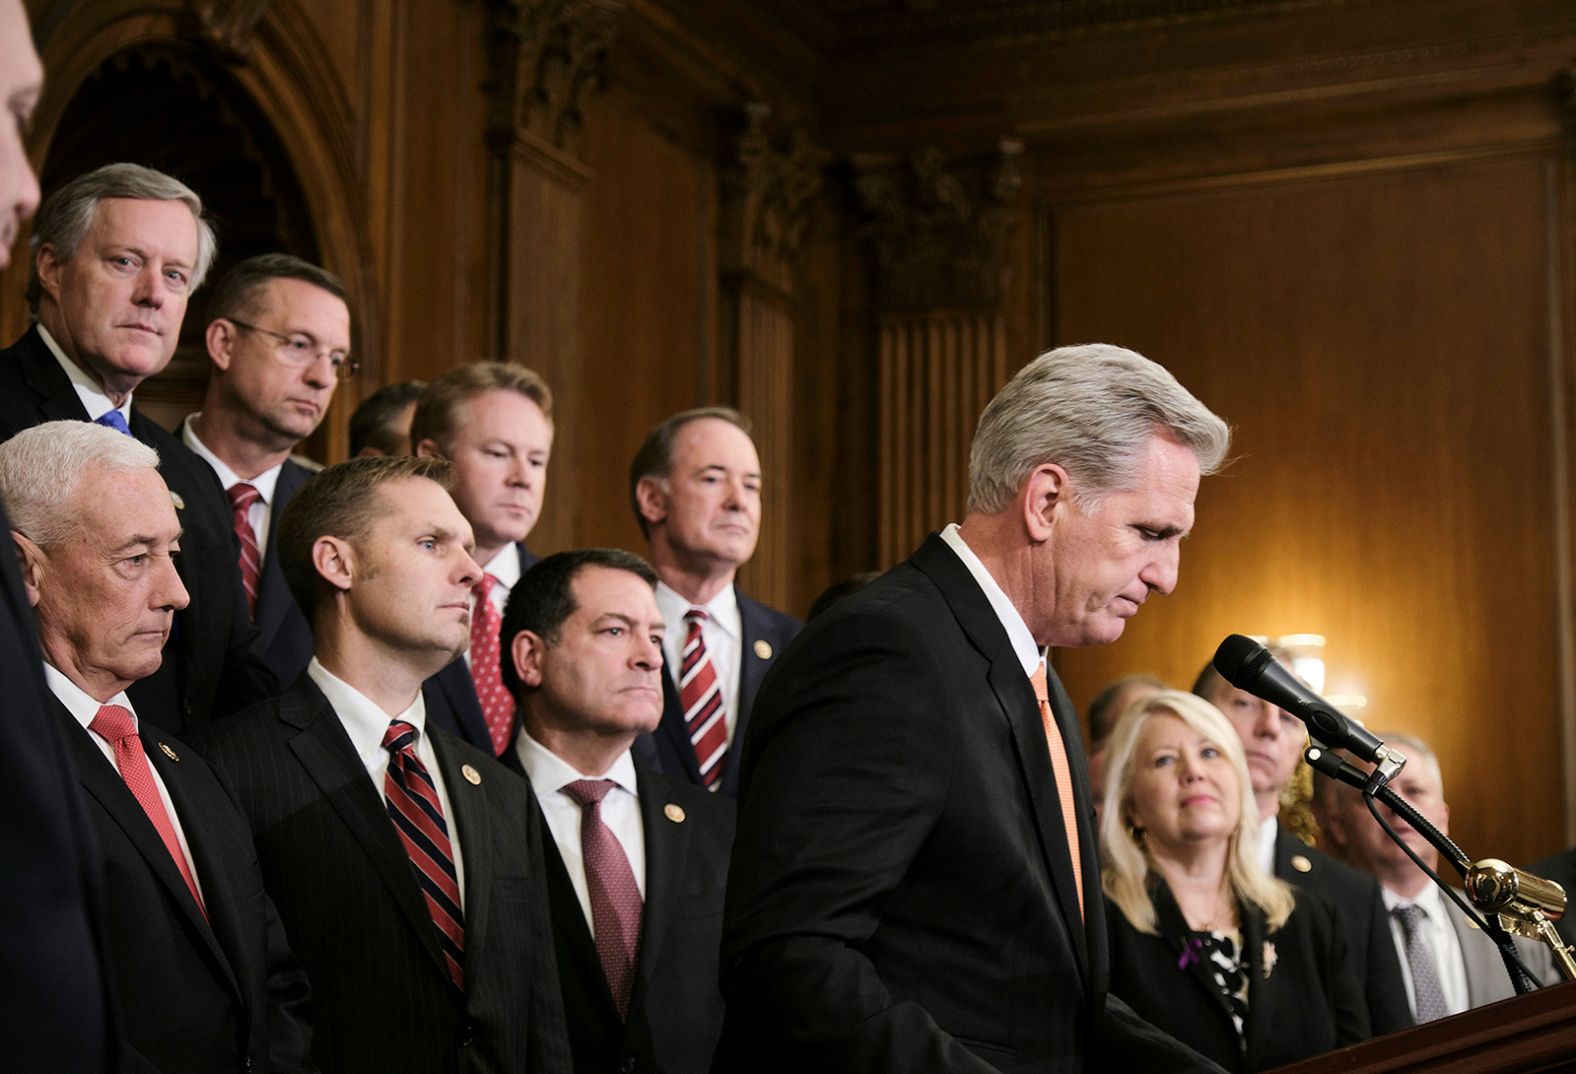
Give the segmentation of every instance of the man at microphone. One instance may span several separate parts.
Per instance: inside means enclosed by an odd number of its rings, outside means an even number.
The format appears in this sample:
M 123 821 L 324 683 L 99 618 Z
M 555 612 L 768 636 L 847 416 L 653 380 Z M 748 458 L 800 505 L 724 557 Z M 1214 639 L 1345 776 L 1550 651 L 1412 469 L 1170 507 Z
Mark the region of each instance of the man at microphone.
M 1357 789 L 1316 774 L 1326 833 L 1333 851 L 1380 882 L 1392 941 L 1405 977 L 1405 995 L 1418 1024 L 1516 995 L 1495 943 L 1450 900 L 1373 819 Z M 1442 833 L 1448 834 L 1449 808 L 1443 795 L 1442 774 L 1437 757 L 1425 741 L 1406 734 L 1384 733 L 1379 738 L 1402 751 L 1409 763 L 1389 785 Z M 1404 819 L 1382 804 L 1380 812 L 1423 863 L 1438 871 L 1438 851 Z M 1542 984 L 1558 982 L 1548 947 L 1515 937 L 1518 956 Z
M 1287 711 L 1232 685 L 1209 663 L 1200 672 L 1191 691 L 1220 708 L 1242 740 L 1255 799 L 1261 820 L 1260 862 L 1279 879 L 1325 898 L 1335 907 L 1346 928 L 1345 936 L 1351 961 L 1364 988 L 1373 1034 L 1380 1035 L 1412 1026 L 1400 966 L 1390 943 L 1378 885 L 1374 880 L 1307 845 L 1280 822 L 1280 796 L 1293 778 L 1308 738 L 1303 724 Z

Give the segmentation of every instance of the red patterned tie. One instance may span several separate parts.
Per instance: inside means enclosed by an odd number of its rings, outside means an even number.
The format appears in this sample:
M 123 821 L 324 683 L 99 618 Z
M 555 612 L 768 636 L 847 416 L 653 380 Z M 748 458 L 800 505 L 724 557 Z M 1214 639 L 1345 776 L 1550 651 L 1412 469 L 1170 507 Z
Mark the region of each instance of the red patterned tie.
M 1049 702 L 1047 674 L 1042 660 L 1031 676 L 1031 683 L 1037 699 L 1050 754 L 1051 763 L 1058 790 L 1061 813 L 1077 892 L 1080 915 L 1084 917 L 1084 896 L 1081 866 L 1081 850 L 1078 836 L 1076 807 L 1065 743 Z
M 485 574 L 472 590 L 475 601 L 471 624 L 470 669 L 478 701 L 483 713 L 495 755 L 501 755 L 508 746 L 514 721 L 515 705 L 501 679 L 500 660 L 500 643 L 501 615 L 489 597 L 498 579 L 490 574 Z
M 250 522 L 249 515 L 251 506 L 261 500 L 261 495 L 256 488 L 246 482 L 239 482 L 226 490 L 232 511 L 233 529 L 240 543 L 239 567 L 248 602 L 250 616 L 255 620 L 260 576 L 260 555 L 255 532 Z
M 727 743 L 726 713 L 718 677 L 705 646 L 703 628 L 708 613 L 698 608 L 692 608 L 684 615 L 689 626 L 681 657 L 679 692 L 687 729 L 694 750 L 702 781 L 708 790 L 715 791 L 719 788 L 726 763 Z
M 185 854 L 181 847 L 173 824 L 160 797 L 131 712 L 121 706 L 103 705 L 89 725 L 90 730 L 112 744 L 116 766 L 123 780 L 159 834 L 198 906 L 206 917 L 206 909 Z
M 600 817 L 600 803 L 617 784 L 609 780 L 577 780 L 560 788 L 582 806 L 581 840 L 596 946 L 607 980 L 621 1018 L 627 1018 L 644 904 L 631 867 L 621 844 Z
M 451 977 L 457 988 L 464 991 L 464 934 L 462 905 L 448 829 L 433 780 L 415 752 L 416 728 L 403 720 L 392 720 L 381 744 L 391 755 L 385 781 L 386 808 L 404 846 L 429 909 Z

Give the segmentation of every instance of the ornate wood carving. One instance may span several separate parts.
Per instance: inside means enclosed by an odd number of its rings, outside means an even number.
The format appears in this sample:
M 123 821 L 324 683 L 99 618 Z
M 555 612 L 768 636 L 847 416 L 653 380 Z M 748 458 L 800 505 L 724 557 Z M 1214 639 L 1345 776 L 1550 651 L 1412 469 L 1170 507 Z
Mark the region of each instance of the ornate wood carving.
M 774 145 L 768 133 L 769 105 L 756 102 L 744 106 L 744 126 L 738 137 L 732 163 L 722 171 L 721 255 L 723 272 L 747 272 L 785 293 L 792 293 L 792 274 L 807 223 L 810 204 L 823 185 L 821 173 L 803 128 L 793 131 L 785 145 Z
M 866 219 L 862 234 L 873 244 L 876 263 L 875 293 L 882 311 L 893 312 L 957 308 L 992 309 L 1001 303 L 1005 282 L 1004 254 L 1022 181 L 1018 166 L 1022 143 L 1005 138 L 991 157 L 948 166 L 938 151 L 930 148 L 898 164 L 889 157 L 867 155 L 855 157 L 855 189 Z
M 492 0 L 488 10 L 489 73 L 486 85 L 490 101 L 489 136 L 495 146 L 509 147 L 524 135 L 563 153 L 576 153 L 587 100 L 604 85 L 607 55 L 626 5 L 622 0 Z
M 252 36 L 254 30 L 273 0 L 193 0 L 192 7 L 200 37 L 211 45 L 221 58 L 231 63 L 242 64 L 249 62 L 253 45 Z

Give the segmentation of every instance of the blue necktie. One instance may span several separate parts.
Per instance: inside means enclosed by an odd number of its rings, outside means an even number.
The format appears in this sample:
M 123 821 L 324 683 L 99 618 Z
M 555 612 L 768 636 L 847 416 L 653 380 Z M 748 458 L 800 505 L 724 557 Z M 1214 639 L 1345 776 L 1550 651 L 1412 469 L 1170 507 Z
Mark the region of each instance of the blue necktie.
M 126 421 L 118 409 L 112 409 L 95 419 L 95 423 L 115 430 L 127 436 L 133 435 Z

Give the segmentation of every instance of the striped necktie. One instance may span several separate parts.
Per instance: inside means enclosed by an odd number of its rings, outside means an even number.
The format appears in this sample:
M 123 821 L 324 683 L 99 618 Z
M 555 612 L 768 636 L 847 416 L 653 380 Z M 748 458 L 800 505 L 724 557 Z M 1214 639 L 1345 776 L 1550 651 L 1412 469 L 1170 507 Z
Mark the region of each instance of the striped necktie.
M 233 528 L 239 543 L 239 568 L 247 599 L 250 617 L 255 621 L 258 599 L 260 576 L 260 553 L 255 531 L 250 521 L 250 508 L 261 500 L 261 495 L 255 487 L 245 482 L 238 482 L 225 491 L 231 507 Z
M 435 927 L 451 979 L 457 988 L 464 991 L 464 931 L 461 901 L 448 828 L 433 779 L 415 752 L 416 727 L 402 720 L 392 720 L 381 745 L 391 753 L 385 783 L 386 808 L 409 857 Z
M 709 790 L 716 791 L 720 786 L 725 766 L 728 745 L 725 707 L 718 677 L 705 645 L 703 629 L 708 614 L 702 609 L 693 607 L 684 615 L 689 627 L 681 654 L 679 694 L 689 737 L 693 747 L 702 782 Z

